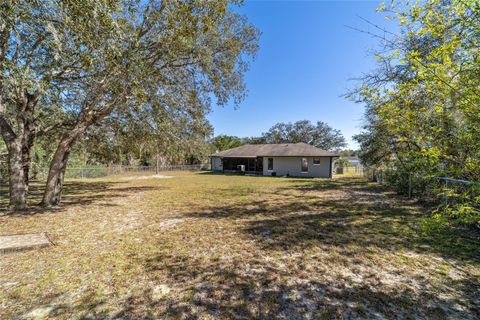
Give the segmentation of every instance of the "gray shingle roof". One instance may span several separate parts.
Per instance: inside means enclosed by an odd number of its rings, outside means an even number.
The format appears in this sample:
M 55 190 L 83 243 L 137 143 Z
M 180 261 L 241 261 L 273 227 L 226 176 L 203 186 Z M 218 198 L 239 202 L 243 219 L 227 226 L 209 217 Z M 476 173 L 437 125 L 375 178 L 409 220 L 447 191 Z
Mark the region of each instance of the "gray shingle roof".
M 259 156 L 263 157 L 268 156 L 303 156 L 332 157 L 338 156 L 338 154 L 326 151 L 305 143 L 287 143 L 283 144 L 248 144 L 235 148 L 215 153 L 210 156 L 215 157 L 255 157 Z

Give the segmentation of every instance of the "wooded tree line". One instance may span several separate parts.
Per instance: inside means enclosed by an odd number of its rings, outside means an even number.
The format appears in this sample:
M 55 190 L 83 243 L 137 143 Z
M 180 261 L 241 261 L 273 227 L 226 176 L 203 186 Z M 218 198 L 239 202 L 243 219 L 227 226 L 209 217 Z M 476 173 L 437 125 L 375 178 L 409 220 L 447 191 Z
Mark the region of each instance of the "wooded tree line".
M 274 125 L 269 130 L 258 137 L 243 137 L 243 138 L 232 136 L 222 135 L 215 137 L 212 141 L 213 146 L 216 151 L 221 151 L 240 146 L 244 144 L 287 143 L 297 143 L 302 142 L 310 144 L 324 150 L 333 151 L 337 151 L 347 146 L 345 138 L 340 130 L 334 129 L 324 122 L 318 120 L 315 124 L 308 120 L 302 120 L 292 123 L 285 123 L 281 122 Z
M 72 152 L 80 141 L 85 145 L 96 144 L 96 151 L 107 157 L 112 157 L 108 144 L 115 144 L 122 138 L 122 147 L 140 148 L 153 154 L 166 153 L 172 157 L 177 156 L 180 149 L 187 156 L 210 127 L 204 116 L 210 107 L 213 96 L 221 106 L 231 100 L 239 104 L 245 93 L 243 74 L 247 70 L 249 60 L 257 51 L 259 33 L 244 17 L 232 11 L 231 7 L 241 1 L 216 1 L 52 0 L 41 1 L 5 0 L 0 3 L 0 131 L 8 153 L 10 207 L 18 211 L 27 206 L 28 182 L 33 150 L 45 150 L 49 161 L 49 171 L 42 203 L 45 207 L 60 203 L 65 170 Z M 145 137 L 141 130 L 152 133 Z M 117 149 L 120 158 L 123 150 Z
M 404 6 L 381 6 L 381 10 L 396 18 L 400 25 L 400 32 L 396 34 L 369 23 L 369 34 L 380 39 L 382 47 L 377 54 L 378 68 L 365 76 L 362 85 L 350 96 L 366 106 L 365 123 L 362 133 L 355 137 L 361 146 L 361 157 L 364 163 L 372 167 L 387 169 L 389 173 L 388 182 L 399 190 L 405 192 L 411 178 L 418 194 L 432 194 L 431 186 L 437 176 L 468 180 L 472 182 L 460 193 L 453 191 L 450 196 L 462 200 L 440 207 L 439 217 L 464 223 L 480 225 L 480 196 L 478 184 L 480 175 L 480 2 L 471 0 L 431 0 Z

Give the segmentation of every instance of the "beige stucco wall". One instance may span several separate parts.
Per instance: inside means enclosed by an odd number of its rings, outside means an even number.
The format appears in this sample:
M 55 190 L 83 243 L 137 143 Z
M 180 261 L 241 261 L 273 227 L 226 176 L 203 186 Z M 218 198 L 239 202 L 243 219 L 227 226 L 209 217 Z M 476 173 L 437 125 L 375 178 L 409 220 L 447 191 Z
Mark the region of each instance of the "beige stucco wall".
M 263 171 L 263 175 L 270 175 L 275 171 L 277 176 L 282 176 L 287 175 L 301 177 L 317 177 L 330 178 L 330 165 L 331 157 L 320 157 L 321 160 L 319 165 L 313 165 L 313 157 L 306 157 L 308 161 L 308 172 L 302 172 L 301 167 L 302 157 L 264 157 Z M 273 158 L 273 170 L 268 170 L 268 158 Z
M 271 176 L 272 172 L 276 172 L 276 176 L 284 176 L 288 174 L 291 176 L 300 177 L 315 177 L 330 178 L 330 157 L 320 157 L 320 165 L 313 165 L 313 157 L 306 157 L 308 161 L 308 172 L 301 172 L 301 161 L 302 157 L 263 157 L 263 175 Z M 222 171 L 223 169 L 222 159 L 218 157 L 212 157 L 212 171 Z M 273 158 L 273 170 L 268 170 L 268 158 Z

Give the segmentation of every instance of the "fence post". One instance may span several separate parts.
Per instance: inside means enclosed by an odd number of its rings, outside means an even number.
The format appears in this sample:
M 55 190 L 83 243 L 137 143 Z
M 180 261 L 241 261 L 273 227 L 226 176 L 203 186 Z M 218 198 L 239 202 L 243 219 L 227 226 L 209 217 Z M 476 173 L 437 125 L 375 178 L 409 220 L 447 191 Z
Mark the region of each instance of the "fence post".
M 448 203 L 448 181 L 446 178 L 445 183 L 445 204 L 447 207 Z
M 408 194 L 408 198 L 411 199 L 412 195 L 412 174 L 413 173 L 409 172 L 409 181 Z

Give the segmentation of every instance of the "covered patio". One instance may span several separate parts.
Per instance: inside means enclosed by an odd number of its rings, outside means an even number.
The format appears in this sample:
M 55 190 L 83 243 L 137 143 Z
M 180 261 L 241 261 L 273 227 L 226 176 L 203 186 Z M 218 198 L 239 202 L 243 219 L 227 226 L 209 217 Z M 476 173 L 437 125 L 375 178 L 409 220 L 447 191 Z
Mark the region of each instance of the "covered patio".
M 241 171 L 239 166 L 245 166 L 245 173 L 252 174 L 263 174 L 263 157 L 223 157 L 222 160 L 223 168 L 223 172 L 239 172 Z

